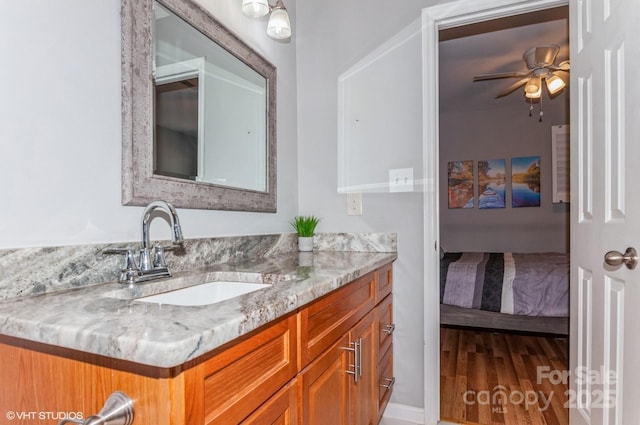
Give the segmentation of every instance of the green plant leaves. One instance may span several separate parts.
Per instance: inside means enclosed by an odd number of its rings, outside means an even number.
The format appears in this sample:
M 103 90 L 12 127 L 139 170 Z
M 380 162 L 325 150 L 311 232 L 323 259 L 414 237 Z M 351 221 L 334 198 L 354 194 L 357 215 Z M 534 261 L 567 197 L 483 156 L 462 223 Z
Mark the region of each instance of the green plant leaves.
M 298 234 L 298 236 L 305 237 L 309 237 L 314 236 L 316 226 L 319 224 L 320 219 L 314 216 L 296 216 L 290 223 L 295 230 Z

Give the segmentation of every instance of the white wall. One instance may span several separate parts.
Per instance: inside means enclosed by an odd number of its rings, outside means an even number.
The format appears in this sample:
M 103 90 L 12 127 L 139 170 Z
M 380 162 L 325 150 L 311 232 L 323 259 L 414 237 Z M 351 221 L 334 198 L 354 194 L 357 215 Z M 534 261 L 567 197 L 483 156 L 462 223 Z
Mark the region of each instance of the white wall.
M 0 15 L 0 46 L 3 56 L 0 78 L 3 83 L 3 94 L 0 106 L 0 248 L 64 245 L 140 240 L 139 222 L 142 208 L 121 206 L 120 188 L 121 155 L 120 82 L 120 0 L 50 2 L 46 0 L 5 2 Z M 298 212 L 296 157 L 296 65 L 295 39 L 285 44 L 266 37 L 266 20 L 250 20 L 242 15 L 238 1 L 199 0 L 216 17 L 278 68 L 278 210 L 277 214 L 191 210 L 178 210 L 186 238 L 231 235 L 291 232 L 288 220 Z M 158 229 L 151 229 L 153 238 L 166 238 L 170 234 L 158 222 Z M 295 31 L 295 2 L 289 1 L 287 5 Z
M 424 405 L 423 372 L 423 207 L 421 193 L 364 193 L 363 198 L 363 216 L 346 216 L 346 195 L 338 193 L 338 78 L 421 17 L 421 8 L 437 2 L 425 0 L 410 0 L 390 3 L 377 0 L 327 0 L 321 2 L 311 1 L 299 2 L 297 9 L 298 35 L 297 45 L 298 69 L 298 135 L 300 202 L 300 212 L 317 214 L 321 218 L 320 231 L 385 231 L 398 233 L 398 258 L 394 267 L 394 320 L 397 326 L 394 336 L 394 373 L 397 379 L 392 399 L 395 403 L 418 407 Z M 368 153 L 364 149 L 359 159 L 363 164 L 372 161 L 384 170 L 401 165 L 380 158 L 375 146 L 381 142 L 391 144 L 398 140 L 403 149 L 413 149 L 413 158 L 422 158 L 422 139 L 415 144 L 405 143 L 407 138 L 415 138 L 416 128 L 400 129 L 395 139 L 382 134 L 370 134 L 372 146 Z M 376 94 L 398 83 L 398 79 L 381 73 L 376 86 L 370 87 L 369 99 L 373 102 L 384 102 L 389 98 L 387 91 L 376 99 Z M 420 66 L 421 54 L 419 42 L 414 57 L 396 58 L 397 76 L 406 75 L 409 67 Z M 388 111 L 401 111 L 413 116 L 422 112 L 407 108 L 408 103 L 384 104 Z M 419 126 L 417 133 L 420 138 L 422 121 L 408 121 Z M 421 80 L 415 81 L 415 90 L 420 93 Z

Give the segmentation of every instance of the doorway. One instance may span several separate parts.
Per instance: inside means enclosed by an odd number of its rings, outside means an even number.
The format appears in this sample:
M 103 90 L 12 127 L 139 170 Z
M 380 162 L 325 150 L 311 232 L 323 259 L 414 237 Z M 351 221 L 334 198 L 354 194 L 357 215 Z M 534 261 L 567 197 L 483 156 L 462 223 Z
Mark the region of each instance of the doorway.
M 440 206 L 438 184 L 440 180 L 439 149 L 438 143 L 440 131 L 439 98 L 439 65 L 438 35 L 440 30 L 511 15 L 517 15 L 555 7 L 567 5 L 568 1 L 546 0 L 522 3 L 514 0 L 494 1 L 490 4 L 482 0 L 453 2 L 424 9 L 422 16 L 423 40 L 423 65 L 424 87 L 423 93 L 424 117 L 424 160 L 425 180 L 433 184 L 425 186 L 424 209 L 425 214 L 424 233 L 425 270 L 424 282 L 439 282 Z M 437 424 L 440 417 L 439 409 L 440 397 L 439 390 L 440 357 L 439 342 L 440 338 L 439 315 L 439 285 L 425 285 L 425 348 L 424 352 L 425 368 L 425 424 Z
M 568 369 L 569 261 L 569 204 L 555 194 L 559 176 L 568 181 L 568 167 L 555 167 L 552 135 L 569 128 L 569 71 L 554 69 L 555 65 L 569 60 L 569 33 L 568 6 L 563 6 L 439 31 L 439 128 L 441 285 L 440 316 L 441 324 L 440 417 L 452 422 L 515 425 L 523 423 L 568 424 L 568 410 L 563 408 L 566 403 L 567 382 L 545 379 L 552 372 L 562 377 Z M 527 100 L 522 92 L 527 83 L 539 84 L 539 98 Z M 546 83 L 555 77 L 565 86 L 552 95 Z M 568 159 L 568 143 L 562 153 Z M 549 319 L 550 314 L 564 319 Z M 556 335 L 532 335 L 536 332 Z

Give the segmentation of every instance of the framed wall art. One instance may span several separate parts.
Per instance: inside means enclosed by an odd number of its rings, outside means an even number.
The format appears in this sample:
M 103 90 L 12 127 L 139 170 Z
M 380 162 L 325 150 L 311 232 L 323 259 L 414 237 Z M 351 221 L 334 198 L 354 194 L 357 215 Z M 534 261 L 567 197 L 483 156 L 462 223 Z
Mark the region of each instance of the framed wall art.
M 478 205 L 479 209 L 492 209 L 505 208 L 506 204 L 505 198 L 506 186 L 506 163 L 505 159 L 496 159 L 492 160 L 484 160 L 478 161 Z
M 473 165 L 474 161 L 469 160 L 467 161 L 458 161 L 448 162 L 448 206 L 450 209 L 465 208 L 474 208 L 474 174 Z
M 512 158 L 512 207 L 516 208 L 521 207 L 539 207 L 541 195 L 540 176 L 540 156 L 531 156 L 527 157 Z

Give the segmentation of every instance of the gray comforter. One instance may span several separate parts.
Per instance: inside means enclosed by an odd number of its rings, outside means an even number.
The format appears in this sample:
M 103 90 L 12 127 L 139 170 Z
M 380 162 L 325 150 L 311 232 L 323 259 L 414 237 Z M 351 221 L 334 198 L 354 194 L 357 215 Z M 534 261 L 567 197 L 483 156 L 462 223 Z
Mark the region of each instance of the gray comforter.
M 569 256 L 561 253 L 532 253 L 528 254 L 508 253 L 446 253 L 441 261 L 441 303 L 504 313 L 531 316 L 568 317 L 569 311 Z

